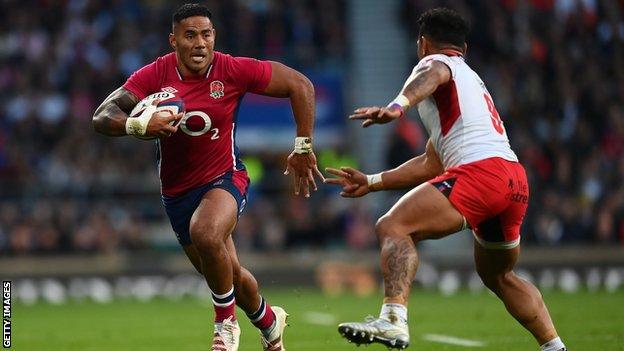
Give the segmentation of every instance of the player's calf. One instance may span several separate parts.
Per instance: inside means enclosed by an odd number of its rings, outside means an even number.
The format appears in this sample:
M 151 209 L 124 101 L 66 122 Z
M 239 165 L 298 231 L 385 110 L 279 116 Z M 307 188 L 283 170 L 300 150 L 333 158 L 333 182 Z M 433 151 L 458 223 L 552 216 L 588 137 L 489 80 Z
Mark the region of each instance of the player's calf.
M 558 337 L 555 327 L 539 291 L 534 285 L 514 274 L 512 270 L 517 260 L 519 253 L 519 246 L 509 249 L 486 249 L 477 242 L 475 246 L 475 260 L 477 271 L 485 285 L 499 297 L 504 304 L 508 312 L 525 328 L 533 335 L 544 351 L 556 351 L 565 350 L 565 346 Z

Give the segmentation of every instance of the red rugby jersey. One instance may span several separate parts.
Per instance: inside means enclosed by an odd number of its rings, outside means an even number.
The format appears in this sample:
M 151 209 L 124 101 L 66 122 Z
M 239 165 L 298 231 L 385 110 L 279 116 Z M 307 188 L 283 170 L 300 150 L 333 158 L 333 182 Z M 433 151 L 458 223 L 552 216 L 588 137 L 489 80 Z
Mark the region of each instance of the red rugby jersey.
M 238 157 L 238 149 L 235 144 L 236 124 L 236 115 L 240 101 L 246 92 L 259 93 L 266 88 L 270 81 L 272 70 L 269 62 L 243 57 L 235 57 L 215 51 L 213 61 L 206 75 L 183 78 L 177 68 L 177 58 L 174 51 L 139 69 L 130 76 L 123 87 L 142 99 L 150 94 L 161 91 L 172 92 L 184 100 L 186 113 L 179 125 L 178 131 L 170 137 L 158 140 L 159 154 L 159 169 L 162 193 L 166 196 L 176 196 L 207 183 L 228 171 L 245 169 Z

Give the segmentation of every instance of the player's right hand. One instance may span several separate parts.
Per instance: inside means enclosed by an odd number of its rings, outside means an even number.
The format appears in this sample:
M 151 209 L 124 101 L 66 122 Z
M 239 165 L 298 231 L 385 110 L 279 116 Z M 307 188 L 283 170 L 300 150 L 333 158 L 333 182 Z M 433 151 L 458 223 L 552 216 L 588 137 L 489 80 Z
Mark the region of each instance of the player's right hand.
M 365 128 L 373 124 L 384 124 L 392 121 L 400 117 L 402 113 L 400 109 L 374 106 L 369 107 L 362 107 L 355 109 L 353 114 L 349 116 L 349 119 L 354 120 L 364 120 L 362 126 Z
M 368 182 L 366 175 L 360 171 L 349 167 L 342 167 L 339 169 L 329 168 L 324 169 L 329 173 L 338 177 L 336 178 L 326 178 L 323 183 L 328 184 L 342 186 L 341 196 L 344 197 L 354 198 L 363 196 L 369 193 Z
M 164 137 L 168 137 L 177 131 L 178 127 L 178 123 L 182 118 L 184 114 L 183 113 L 173 114 L 168 111 L 160 111 L 154 112 L 148 124 L 146 131 L 145 136 Z

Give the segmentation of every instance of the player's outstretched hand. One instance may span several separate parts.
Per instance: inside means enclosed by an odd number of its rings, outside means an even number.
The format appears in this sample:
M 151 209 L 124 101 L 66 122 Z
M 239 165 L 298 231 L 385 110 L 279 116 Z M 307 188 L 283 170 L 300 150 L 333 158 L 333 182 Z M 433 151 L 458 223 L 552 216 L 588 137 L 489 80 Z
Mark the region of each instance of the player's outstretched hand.
M 349 119 L 354 120 L 364 120 L 362 126 L 365 128 L 373 124 L 384 124 L 392 121 L 400 117 L 402 113 L 400 109 L 374 106 L 369 107 L 362 107 L 355 109 L 353 114 L 349 116 Z
M 287 167 L 283 175 L 287 175 L 293 172 L 294 174 L 294 179 L 295 195 L 299 195 L 302 191 L 306 198 L 310 196 L 310 185 L 315 192 L 318 189 L 315 181 L 315 176 L 320 178 L 321 182 L 326 180 L 318 168 L 315 154 L 312 152 L 305 154 L 298 154 L 293 152 L 288 156 L 287 163 Z
M 364 196 L 370 192 L 366 175 L 360 171 L 349 167 L 341 167 L 340 169 L 330 168 L 324 169 L 328 172 L 338 177 L 336 178 L 326 178 L 324 183 L 327 184 L 342 186 L 342 190 L 340 194 L 343 197 L 349 197 L 351 198 Z
M 177 114 L 173 114 L 168 111 L 162 111 L 158 112 L 154 112 L 148 124 L 145 134 L 145 136 L 160 137 L 168 137 L 177 131 L 178 127 L 178 121 L 180 121 L 184 114 L 182 113 Z

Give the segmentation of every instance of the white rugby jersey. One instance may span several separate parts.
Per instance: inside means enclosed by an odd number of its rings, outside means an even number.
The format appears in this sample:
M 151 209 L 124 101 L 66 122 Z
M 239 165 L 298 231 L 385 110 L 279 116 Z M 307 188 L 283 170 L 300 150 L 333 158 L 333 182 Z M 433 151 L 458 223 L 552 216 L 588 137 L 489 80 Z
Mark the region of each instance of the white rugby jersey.
M 441 86 L 430 96 L 417 105 L 419 114 L 445 169 L 493 157 L 499 157 L 512 161 L 518 161 L 517 157 L 512 150 L 504 127 L 490 95 L 481 79 L 465 62 L 463 57 L 439 54 L 425 56 L 414 69 L 413 74 L 422 67 L 430 64 L 432 60 L 439 61 L 447 65 L 451 72 L 451 80 L 446 84 Z

